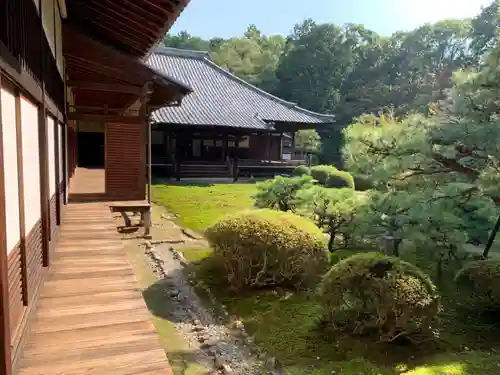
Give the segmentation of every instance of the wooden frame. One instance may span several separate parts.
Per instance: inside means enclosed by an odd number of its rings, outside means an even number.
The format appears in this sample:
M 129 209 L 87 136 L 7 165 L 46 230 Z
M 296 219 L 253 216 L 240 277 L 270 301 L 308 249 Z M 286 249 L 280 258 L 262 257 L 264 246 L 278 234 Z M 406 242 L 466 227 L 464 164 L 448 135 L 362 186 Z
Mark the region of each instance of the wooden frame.
M 25 207 L 24 200 L 24 170 L 23 163 L 22 140 L 21 106 L 21 99 L 19 90 L 16 88 L 15 95 L 16 127 L 17 145 L 18 178 L 19 215 L 20 237 L 21 265 L 22 288 L 23 292 L 23 301 L 25 306 L 27 306 L 29 301 L 29 295 L 27 282 L 28 278 L 26 247 Z
M 9 313 L 8 276 L 6 238 L 5 186 L 3 150 L 3 130 L 2 116 L 0 115 L 0 203 L 0 312 L 3 312 L 0 315 L 0 373 L 7 375 L 12 375 L 11 350 L 10 320 Z M 0 90 L 2 86 L 2 78 L 0 73 Z M 1 99 L 0 97 L 0 113 L 1 115 Z

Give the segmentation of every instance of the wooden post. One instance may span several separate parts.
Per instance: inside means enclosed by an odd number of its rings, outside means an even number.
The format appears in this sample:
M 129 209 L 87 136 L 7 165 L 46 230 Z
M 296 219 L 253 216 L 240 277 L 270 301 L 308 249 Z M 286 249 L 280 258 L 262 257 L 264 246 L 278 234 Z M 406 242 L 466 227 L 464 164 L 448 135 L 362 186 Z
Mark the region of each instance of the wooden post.
M 145 118 L 147 138 L 147 153 L 146 157 L 147 167 L 147 198 L 148 204 L 151 205 L 152 199 L 151 200 L 152 174 L 152 147 L 151 143 L 152 141 L 151 126 L 149 118 L 149 113 L 147 105 L 149 100 L 149 97 L 152 91 L 151 82 L 147 82 L 144 86 L 141 95 L 141 101 L 140 114 L 141 118 Z M 151 239 L 151 235 L 150 232 L 152 224 L 151 217 L 152 219 L 151 206 L 150 206 L 149 211 L 145 213 L 144 218 L 144 225 L 145 229 L 144 238 Z
M 62 168 L 63 176 L 63 182 L 64 198 L 63 202 L 67 205 L 68 203 L 68 199 L 69 195 L 68 191 L 69 187 L 68 168 L 68 147 L 67 141 L 68 125 L 66 122 L 62 128 L 62 154 L 63 170 Z
M 279 159 L 277 160 L 283 160 L 283 133 L 280 133 L 280 137 L 279 154 Z
M 22 133 L 21 110 L 21 100 L 19 91 L 16 89 L 15 98 L 16 126 L 16 137 L 18 172 L 18 186 L 19 208 L 20 243 L 22 288 L 23 292 L 23 302 L 26 307 L 29 301 L 29 294 L 27 282 L 28 278 L 27 264 L 26 243 L 25 213 L 24 194 L 24 174 L 22 146 Z
M 61 225 L 61 214 L 60 195 L 61 191 L 60 186 L 60 181 L 61 177 L 60 174 L 60 163 L 59 140 L 59 121 L 55 120 L 54 123 L 54 148 L 55 156 L 54 154 L 55 162 L 55 176 L 56 184 L 55 188 L 56 200 L 56 225 Z
M 9 304 L 8 277 L 8 266 L 6 236 L 6 223 L 5 200 L 5 179 L 4 170 L 3 147 L 3 131 L 1 111 L 1 97 L 0 99 L 0 374 L 12 375 L 11 344 Z M 0 90 L 2 85 L 0 72 Z
M 292 136 L 291 151 L 291 160 L 294 160 L 295 154 L 295 132 L 292 132 Z
M 222 161 L 225 162 L 227 158 L 228 148 L 228 135 L 225 131 L 223 134 L 222 145 Z
M 50 234 L 50 225 L 48 205 L 48 183 L 47 138 L 46 127 L 47 129 L 46 114 L 44 103 L 42 103 L 38 110 L 39 143 L 39 151 L 40 183 L 40 195 L 41 213 L 42 235 L 43 266 L 45 267 L 49 266 L 50 260 L 49 248 Z

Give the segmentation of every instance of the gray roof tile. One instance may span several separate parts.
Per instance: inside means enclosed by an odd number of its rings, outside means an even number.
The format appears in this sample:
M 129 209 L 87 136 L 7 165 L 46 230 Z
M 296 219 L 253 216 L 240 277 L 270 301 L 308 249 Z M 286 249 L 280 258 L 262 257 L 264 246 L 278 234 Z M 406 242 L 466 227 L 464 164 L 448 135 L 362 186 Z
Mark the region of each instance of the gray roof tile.
M 272 122 L 310 123 L 334 123 L 334 115 L 325 115 L 306 110 L 257 88 L 235 76 L 213 63 L 206 52 L 180 50 L 172 48 L 159 47 L 148 57 L 147 64 L 156 70 L 164 73 L 187 86 L 194 91 L 183 99 L 181 106 L 177 107 L 165 107 L 152 112 L 152 122 L 163 123 L 173 123 L 191 125 L 211 125 L 263 129 L 272 129 Z

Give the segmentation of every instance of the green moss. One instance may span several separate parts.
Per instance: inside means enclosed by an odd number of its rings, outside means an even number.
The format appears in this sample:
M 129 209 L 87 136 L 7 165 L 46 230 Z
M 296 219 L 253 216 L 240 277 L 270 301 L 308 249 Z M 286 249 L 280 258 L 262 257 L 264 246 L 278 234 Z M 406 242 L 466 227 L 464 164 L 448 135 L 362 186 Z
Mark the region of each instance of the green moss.
M 125 250 L 129 259 L 142 290 L 143 295 L 147 306 L 152 315 L 152 321 L 160 340 L 160 342 L 165 351 L 174 375 L 206 375 L 211 374 L 210 370 L 198 364 L 196 352 L 192 349 L 182 336 L 176 329 L 174 323 L 166 317 L 169 316 L 169 306 L 165 303 L 164 290 L 161 283 L 151 271 L 144 253 L 138 250 L 139 244 L 135 242 L 128 242 Z
M 284 364 L 286 375 L 420 375 L 490 375 L 499 373 L 500 361 L 495 350 L 498 346 L 498 330 L 496 321 L 490 324 L 479 320 L 477 316 L 461 316 L 456 306 L 462 295 L 453 282 L 440 284 L 439 289 L 444 307 L 440 317 L 441 340 L 438 347 L 426 345 L 422 347 L 376 344 L 359 339 L 341 337 L 333 341 L 325 333 L 320 324 L 322 317 L 319 299 L 313 295 L 305 293 L 290 293 L 280 290 L 276 293 L 263 291 L 250 294 L 233 295 L 229 292 L 221 271 L 211 256 L 211 250 L 197 247 L 183 248 L 186 258 L 192 261 L 196 278 L 204 281 L 221 303 L 226 305 L 230 314 L 240 317 L 258 344 Z M 214 223 L 223 215 L 252 207 L 251 197 L 255 190 L 255 185 L 212 185 L 203 187 L 165 186 L 155 188 L 155 197 L 166 204 L 169 210 L 183 216 L 177 220 L 192 229 L 203 230 Z M 425 257 L 428 252 L 417 251 L 413 248 L 404 248 L 401 253 L 404 259 L 416 264 L 426 272 L 434 272 L 435 262 Z M 346 249 L 336 253 L 336 262 L 364 249 Z
M 256 184 L 215 184 L 202 186 L 196 185 L 154 185 L 152 191 L 152 199 L 154 203 L 164 206 L 170 212 L 179 216 L 176 220 L 179 224 L 196 231 L 201 232 L 214 223 L 222 216 L 252 207 L 253 201 L 251 197 L 256 191 Z

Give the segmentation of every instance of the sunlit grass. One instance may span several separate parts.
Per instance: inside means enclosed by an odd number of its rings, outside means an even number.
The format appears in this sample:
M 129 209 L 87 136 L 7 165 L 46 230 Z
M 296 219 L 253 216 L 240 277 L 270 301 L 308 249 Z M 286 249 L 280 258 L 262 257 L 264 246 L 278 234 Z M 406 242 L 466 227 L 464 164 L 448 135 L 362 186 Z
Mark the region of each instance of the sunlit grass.
M 179 215 L 178 223 L 196 231 L 201 232 L 216 221 L 220 217 L 252 206 L 252 201 L 251 196 L 256 190 L 255 184 L 215 184 L 206 186 L 190 185 L 159 185 L 153 186 L 152 195 L 154 203 L 164 206 L 170 212 Z

